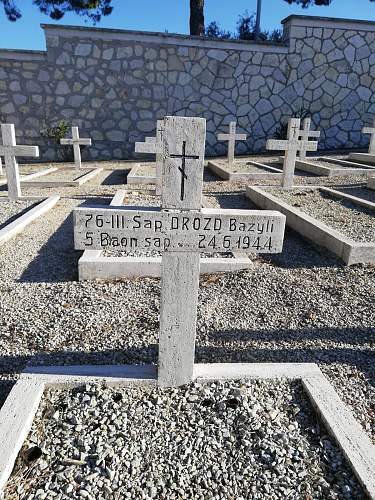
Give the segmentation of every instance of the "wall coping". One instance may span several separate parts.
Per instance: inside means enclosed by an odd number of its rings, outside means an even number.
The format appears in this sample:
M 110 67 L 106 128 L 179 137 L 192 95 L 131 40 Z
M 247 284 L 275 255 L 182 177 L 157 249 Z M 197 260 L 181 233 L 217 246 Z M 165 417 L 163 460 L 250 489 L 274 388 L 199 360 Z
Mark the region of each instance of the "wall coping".
M 235 50 L 258 52 L 288 53 L 288 43 L 260 42 L 238 40 L 225 40 L 202 37 L 194 37 L 187 35 L 171 33 L 140 31 L 89 27 L 62 25 L 41 24 L 46 36 L 66 36 L 67 32 L 72 36 L 76 36 L 82 38 L 109 40 L 118 40 L 138 42 L 143 42 L 167 45 L 174 45 L 190 47 L 206 48 L 210 49 Z
M 47 52 L 45 51 L 26 50 L 18 49 L 4 49 L 0 48 L 0 59 L 4 59 L 17 60 L 23 61 L 44 60 L 47 56 Z
M 338 18 L 328 17 L 310 16 L 291 15 L 281 21 L 282 26 L 283 25 L 306 27 L 327 28 L 352 30 L 367 31 L 375 31 L 375 21 Z

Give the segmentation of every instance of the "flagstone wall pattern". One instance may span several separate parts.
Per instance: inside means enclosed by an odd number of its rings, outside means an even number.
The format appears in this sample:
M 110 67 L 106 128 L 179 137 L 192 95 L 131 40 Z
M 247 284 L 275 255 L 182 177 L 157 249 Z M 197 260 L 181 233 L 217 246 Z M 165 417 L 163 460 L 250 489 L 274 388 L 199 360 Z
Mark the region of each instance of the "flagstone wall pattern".
M 134 158 L 134 142 L 155 134 L 156 120 L 166 115 L 200 116 L 207 119 L 207 154 L 215 156 L 226 153 L 226 143 L 217 143 L 216 133 L 226 131 L 230 121 L 238 120 L 238 131 L 249 134 L 246 142 L 237 144 L 236 152 L 241 154 L 264 150 L 266 139 L 272 136 L 280 121 L 293 115 L 294 111 L 302 107 L 310 111 L 314 128 L 321 129 L 320 148 L 352 148 L 368 145 L 368 138 L 360 133 L 363 124 L 372 122 L 375 111 L 375 22 L 367 22 L 297 16 L 283 20 L 285 43 L 277 45 L 201 39 L 178 35 L 44 25 L 47 50 L 43 52 L 36 51 L 0 50 L 0 118 L 16 125 L 18 142 L 41 146 L 41 160 L 56 159 L 56 149 L 42 138 L 39 130 L 62 119 L 79 126 L 81 137 L 92 137 L 93 146 L 84 150 L 83 159 L 109 159 Z

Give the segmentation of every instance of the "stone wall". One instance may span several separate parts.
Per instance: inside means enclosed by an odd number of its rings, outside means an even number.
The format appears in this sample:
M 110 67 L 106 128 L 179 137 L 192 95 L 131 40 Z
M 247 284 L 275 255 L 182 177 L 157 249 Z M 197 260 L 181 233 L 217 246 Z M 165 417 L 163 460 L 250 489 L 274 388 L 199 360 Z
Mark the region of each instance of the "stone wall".
M 353 148 L 366 145 L 369 138 L 360 133 L 363 124 L 371 122 L 375 113 L 375 23 L 299 16 L 292 16 L 283 21 L 285 42 L 281 45 L 247 42 L 212 40 L 176 35 L 48 25 L 43 25 L 46 37 L 47 52 L 0 50 L 0 114 L 5 121 L 15 123 L 19 142 L 41 146 L 42 160 L 56 159 L 56 150 L 41 137 L 39 130 L 64 118 L 80 128 L 82 137 L 93 137 L 93 146 L 85 149 L 84 158 L 103 159 L 134 158 L 134 142 L 154 134 L 156 120 L 166 115 L 202 116 L 207 119 L 207 155 L 226 154 L 226 143 L 217 143 L 216 134 L 225 130 L 230 121 L 237 120 L 240 131 L 248 134 L 247 142 L 237 144 L 237 153 L 249 153 L 265 149 L 265 140 L 272 135 L 282 119 L 288 118 L 301 107 L 310 111 L 314 126 L 322 131 L 320 148 Z

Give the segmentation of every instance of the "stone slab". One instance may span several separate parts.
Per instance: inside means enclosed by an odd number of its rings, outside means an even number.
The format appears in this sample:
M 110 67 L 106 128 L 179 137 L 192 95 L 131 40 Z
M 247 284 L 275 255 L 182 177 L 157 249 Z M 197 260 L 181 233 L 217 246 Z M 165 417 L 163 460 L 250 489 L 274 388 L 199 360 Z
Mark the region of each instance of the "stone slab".
M 375 190 L 375 177 L 369 177 L 367 183 L 367 187 L 370 189 Z
M 71 181 L 47 181 L 49 180 L 41 181 L 32 181 L 26 180 L 22 181 L 22 185 L 25 187 L 48 188 L 63 187 L 75 187 L 80 186 L 86 183 L 96 177 L 104 170 L 102 166 L 94 169 L 88 169 L 87 173 L 82 175 L 75 180 Z M 79 172 L 84 172 L 83 168 L 76 171 Z M 54 170 L 59 170 L 58 168 Z
M 208 163 L 208 168 L 215 174 L 225 180 L 234 181 L 239 181 L 243 180 L 248 181 L 259 181 L 273 179 L 281 180 L 282 176 L 282 170 L 267 166 L 252 160 L 246 162 L 265 169 L 269 171 L 263 172 L 234 172 L 222 165 L 221 165 L 215 161 L 211 160 Z
M 73 211 L 75 248 L 79 250 L 101 250 L 105 249 L 130 250 L 140 249 L 174 252 L 193 251 L 203 253 L 242 251 L 250 253 L 279 253 L 282 248 L 285 223 L 285 217 L 275 211 L 231 210 L 204 208 L 199 212 L 171 212 L 141 207 L 114 208 L 109 215 L 108 207 L 95 208 L 81 207 Z
M 141 171 L 142 167 L 141 165 L 137 165 L 132 168 L 127 177 L 127 184 L 156 184 L 156 166 L 155 169 L 155 175 L 149 176 L 151 175 L 142 175 Z
M 355 160 L 358 161 L 363 161 L 369 163 L 375 164 L 375 155 L 368 153 L 350 153 L 349 155 L 349 159 Z
M 258 363 L 250 364 L 237 363 L 233 364 L 194 364 L 193 379 L 200 383 L 216 380 L 257 379 L 265 379 L 286 378 L 290 380 L 300 380 L 315 409 L 346 457 L 358 479 L 370 498 L 375 498 L 375 448 L 366 434 L 316 364 L 306 363 Z M 20 379 L 14 386 L 0 412 L 0 443 L 0 495 L 11 473 L 18 454 L 30 430 L 45 388 L 71 388 L 88 383 L 103 383 L 113 386 L 127 386 L 156 384 L 156 366 L 142 365 L 84 366 L 30 367 L 22 374 Z
M 4 243 L 17 234 L 21 232 L 24 228 L 30 224 L 38 218 L 43 215 L 56 205 L 60 198 L 60 196 L 52 196 L 43 201 L 33 208 L 29 210 L 24 214 L 16 219 L 11 223 L 7 225 L 0 230 L 0 245 L 4 244 Z
M 355 242 L 339 232 L 300 210 L 282 201 L 276 197 L 262 189 L 257 187 L 248 187 L 246 191 L 246 195 L 256 206 L 269 210 L 275 210 L 279 211 L 285 215 L 287 225 L 306 238 L 314 243 L 326 248 L 339 257 L 345 264 L 350 265 L 360 263 L 375 263 L 375 241 L 370 243 L 360 242 Z

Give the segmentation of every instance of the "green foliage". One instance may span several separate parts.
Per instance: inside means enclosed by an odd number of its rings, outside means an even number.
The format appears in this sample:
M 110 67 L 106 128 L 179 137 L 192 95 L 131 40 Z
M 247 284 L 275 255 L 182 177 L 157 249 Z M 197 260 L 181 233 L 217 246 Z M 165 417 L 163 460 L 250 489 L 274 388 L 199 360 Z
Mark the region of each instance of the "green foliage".
M 71 127 L 71 124 L 64 120 L 60 120 L 57 125 L 49 127 L 47 126 L 43 129 L 40 132 L 42 136 L 51 140 L 56 144 L 60 144 L 61 139 L 66 137 Z
M 228 39 L 232 38 L 232 35 L 230 31 L 226 31 L 222 29 L 221 28 L 219 24 L 215 21 L 213 21 L 206 27 L 205 32 L 205 36 L 210 38 L 223 39 Z
M 33 0 L 33 4 L 37 6 L 41 12 L 55 20 L 59 20 L 68 12 L 72 12 L 88 19 L 95 24 L 99 22 L 102 16 L 106 16 L 112 13 L 113 9 L 111 5 L 112 0 Z M 22 17 L 22 13 L 17 4 L 17 0 L 0 0 L 0 4 L 3 4 L 5 15 L 9 21 L 16 21 Z
M 302 120 L 310 116 L 311 116 L 311 112 L 305 108 L 301 107 L 292 113 L 292 116 L 288 117 L 285 117 L 282 121 L 279 127 L 276 129 L 273 137 L 276 139 L 281 140 L 287 139 L 288 125 L 289 119 L 293 117 L 294 118 L 299 118 Z

